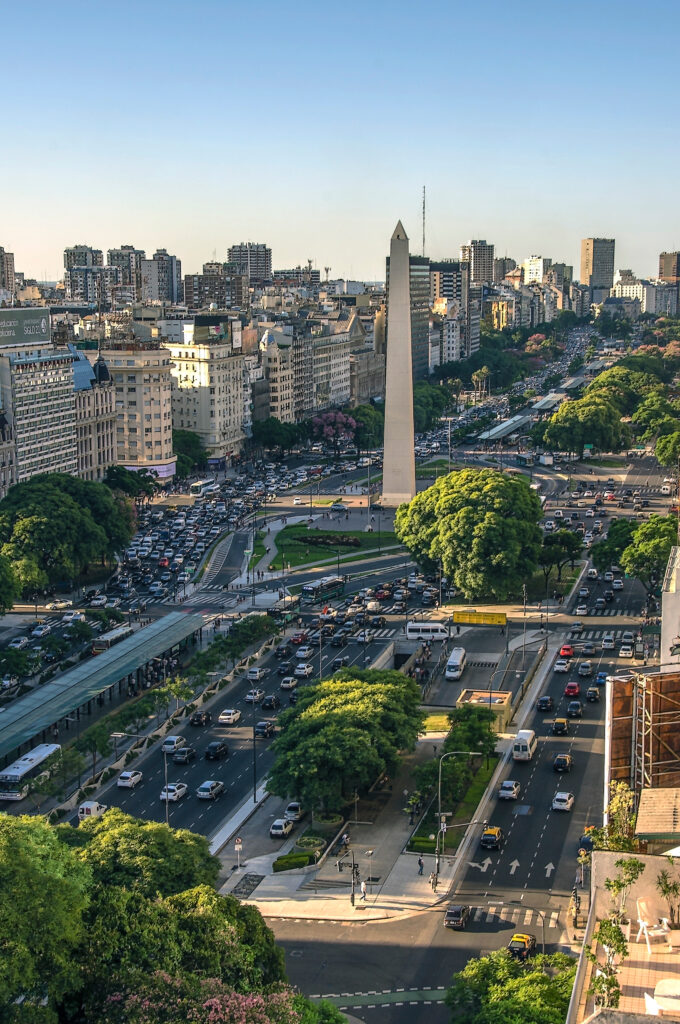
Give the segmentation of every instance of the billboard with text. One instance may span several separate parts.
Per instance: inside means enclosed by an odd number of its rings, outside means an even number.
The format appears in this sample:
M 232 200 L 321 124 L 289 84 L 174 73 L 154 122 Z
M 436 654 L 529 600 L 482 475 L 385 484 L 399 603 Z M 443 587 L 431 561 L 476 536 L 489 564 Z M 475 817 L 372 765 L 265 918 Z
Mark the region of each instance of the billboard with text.
M 48 344 L 51 340 L 50 317 L 48 308 L 14 308 L 0 309 L 0 346 L 23 344 Z

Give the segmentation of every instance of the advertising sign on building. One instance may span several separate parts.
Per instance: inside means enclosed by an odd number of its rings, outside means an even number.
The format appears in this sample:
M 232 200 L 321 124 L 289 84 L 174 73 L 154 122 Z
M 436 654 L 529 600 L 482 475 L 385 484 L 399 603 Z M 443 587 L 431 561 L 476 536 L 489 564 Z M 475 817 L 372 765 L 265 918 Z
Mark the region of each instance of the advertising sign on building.
M 49 344 L 51 340 L 51 334 L 49 310 L 45 308 L 9 308 L 0 310 L 0 346 L 22 344 L 27 343 L 32 345 Z

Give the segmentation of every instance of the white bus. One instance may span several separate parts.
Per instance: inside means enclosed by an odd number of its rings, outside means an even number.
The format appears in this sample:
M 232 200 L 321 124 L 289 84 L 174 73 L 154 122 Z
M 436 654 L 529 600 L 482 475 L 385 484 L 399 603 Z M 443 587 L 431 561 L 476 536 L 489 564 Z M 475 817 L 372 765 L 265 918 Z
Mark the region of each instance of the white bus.
M 206 479 L 190 484 L 190 494 L 195 497 L 203 497 L 208 494 L 213 494 L 219 492 L 219 486 L 214 479 Z
M 449 631 L 447 626 L 443 622 L 427 621 L 409 621 L 406 625 L 406 638 L 427 641 L 444 641 L 449 639 Z
M 460 647 L 454 647 L 448 659 L 445 671 L 445 678 L 448 680 L 457 680 L 461 678 L 466 665 L 466 652 L 464 648 Z
M 0 771 L 0 800 L 17 801 L 22 800 L 27 794 L 30 780 L 41 774 L 41 768 L 47 759 L 62 749 L 59 744 L 40 744 L 8 766 Z

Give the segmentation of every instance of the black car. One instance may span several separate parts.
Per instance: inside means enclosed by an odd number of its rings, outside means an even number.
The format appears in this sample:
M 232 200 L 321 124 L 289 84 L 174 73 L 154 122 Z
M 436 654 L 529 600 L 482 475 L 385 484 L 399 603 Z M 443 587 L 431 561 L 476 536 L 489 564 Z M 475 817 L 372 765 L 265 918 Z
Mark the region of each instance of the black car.
M 346 642 L 348 633 L 344 630 L 340 630 L 331 638 L 330 643 L 331 646 L 340 647 L 344 646 Z
M 274 650 L 275 657 L 280 658 L 287 657 L 292 654 L 292 650 L 291 646 L 287 643 L 283 643 L 276 647 L 275 652 Z
M 228 747 L 226 743 L 220 740 L 209 743 L 205 753 L 205 758 L 208 760 L 220 760 L 228 756 Z
M 191 714 L 189 721 L 190 726 L 204 726 L 210 724 L 212 717 L 210 711 L 198 710 Z
M 444 920 L 445 927 L 460 930 L 464 930 L 469 921 L 471 914 L 471 910 L 470 906 L 466 905 L 451 904 L 447 909 Z
M 267 738 L 274 734 L 274 726 L 272 722 L 264 720 L 256 723 L 254 730 L 255 736 L 259 738 Z
M 290 705 L 295 705 L 298 700 L 298 694 L 296 690 L 289 691 L 289 697 L 288 697 Z
M 292 675 L 295 666 L 291 660 L 286 660 L 280 662 L 277 669 L 277 675 L 282 676 Z
M 375 628 L 384 628 L 387 623 L 386 617 L 380 615 L 376 615 L 371 617 L 369 621 L 369 625 Z
M 196 752 L 194 748 L 187 746 L 188 747 L 183 747 L 174 752 L 172 756 L 172 761 L 177 764 L 188 764 L 196 759 Z
M 349 656 L 338 656 L 333 660 L 332 667 L 334 671 L 342 668 L 348 666 L 350 661 Z
M 281 703 L 279 697 L 276 695 L 269 695 L 264 697 L 261 703 L 261 708 L 264 710 L 275 710 L 280 707 Z
M 546 695 L 540 696 L 537 701 L 536 708 L 539 711 L 552 711 L 554 708 L 554 701 L 552 696 Z
M 580 700 L 573 700 L 569 702 L 567 709 L 567 713 L 568 717 L 574 718 L 578 718 L 582 717 L 583 708 Z

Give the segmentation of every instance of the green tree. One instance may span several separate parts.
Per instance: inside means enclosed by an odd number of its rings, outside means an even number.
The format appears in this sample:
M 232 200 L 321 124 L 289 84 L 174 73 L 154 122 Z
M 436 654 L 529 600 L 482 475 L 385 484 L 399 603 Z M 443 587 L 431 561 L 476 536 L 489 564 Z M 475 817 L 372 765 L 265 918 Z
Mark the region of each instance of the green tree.
M 14 569 L 9 559 L 0 554 L 0 614 L 4 614 L 11 609 L 18 595 L 18 583 Z
M 430 569 L 442 563 L 444 573 L 468 599 L 492 595 L 501 600 L 520 592 L 522 583 L 536 571 L 541 543 L 541 534 L 538 524 L 541 514 L 540 501 L 524 476 L 505 474 L 492 470 L 463 469 L 439 478 L 435 484 L 398 509 L 395 520 L 395 533 L 420 565 Z
M 523 963 L 509 956 L 506 950 L 500 950 L 483 957 L 470 959 L 463 970 L 454 974 L 445 999 L 454 1019 L 459 1019 L 467 1024 L 564 1024 L 576 972 L 576 960 L 562 953 L 536 956 L 531 962 Z
M 573 564 L 583 550 L 583 544 L 581 538 L 572 530 L 562 529 L 544 536 L 539 558 L 547 582 L 547 580 L 553 567 L 557 568 L 558 574 L 557 579 L 561 580 L 562 572 L 565 566 L 569 563 Z
M 384 418 L 381 412 L 372 405 L 362 405 L 350 410 L 350 414 L 356 423 L 355 442 L 359 450 L 369 450 L 380 447 L 383 443 L 384 425 Z
M 85 760 L 82 754 L 73 746 L 62 747 L 62 748 L 46 762 L 49 772 L 55 788 L 55 794 L 62 800 L 66 799 L 69 784 L 82 776 L 85 768 Z
M 596 969 L 592 972 L 589 994 L 594 995 L 599 1006 L 605 1008 L 618 1008 L 621 992 L 617 976 L 618 972 L 618 960 L 625 958 L 628 954 L 628 947 L 623 933 L 618 923 L 609 919 L 601 921 L 594 935 L 599 947 L 604 952 L 604 961 L 600 960 L 596 951 L 588 947 L 584 950 L 586 957 Z
M 82 916 L 87 905 L 90 882 L 89 870 L 74 853 L 59 842 L 56 831 L 41 818 L 1 814 L 0 819 L 0 875 L 3 880 L 0 901 L 0 999 L 4 1020 L 13 1020 L 14 1000 L 33 992 L 46 993 L 50 1006 L 77 982 L 78 967 L 73 954 L 84 936 Z
M 655 454 L 658 461 L 662 466 L 669 467 L 677 467 L 680 460 L 680 429 L 666 434 L 658 439 L 655 448 Z
M 109 729 L 103 722 L 95 724 L 86 730 L 76 745 L 78 750 L 84 754 L 88 754 L 91 758 L 91 773 L 93 777 L 96 773 L 96 767 L 99 756 L 103 757 L 107 755 L 111 752 L 111 746 Z
M 113 465 L 108 469 L 104 479 L 104 484 L 113 491 L 121 493 L 135 499 L 152 498 L 157 489 L 157 481 L 147 473 L 131 471 L 121 466 Z
M 607 825 L 591 829 L 590 834 L 595 848 L 605 850 L 630 853 L 636 851 L 635 829 L 637 816 L 635 810 L 635 797 L 631 789 L 625 782 L 617 781 L 611 781 L 609 788 L 609 801 L 607 807 Z
M 207 465 L 207 454 L 200 436 L 193 431 L 182 429 L 172 429 L 173 452 L 178 456 L 178 475 L 184 477 L 195 471 L 204 469 Z
M 591 547 L 591 557 L 594 567 L 601 572 L 608 570 L 610 566 L 619 564 L 624 550 L 631 542 L 637 525 L 636 520 L 620 518 L 611 524 L 606 539 L 598 542 Z
M 621 554 L 621 565 L 627 575 L 638 579 L 648 591 L 654 588 L 663 577 L 672 547 L 677 543 L 678 529 L 678 519 L 674 516 L 661 517 L 653 514 L 647 521 L 643 522 L 635 529 L 630 543 Z

